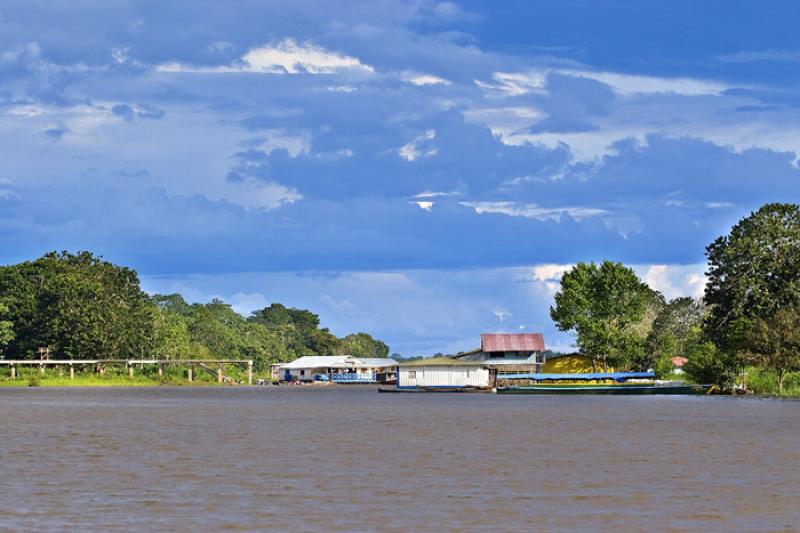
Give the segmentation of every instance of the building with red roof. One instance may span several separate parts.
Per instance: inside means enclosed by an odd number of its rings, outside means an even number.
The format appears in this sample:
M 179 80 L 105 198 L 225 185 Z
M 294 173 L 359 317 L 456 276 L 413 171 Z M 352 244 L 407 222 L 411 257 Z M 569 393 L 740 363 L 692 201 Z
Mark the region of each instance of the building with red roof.
M 481 348 L 454 356 L 456 358 L 467 361 L 484 361 L 492 366 L 503 365 L 534 365 L 538 367 L 544 363 L 544 357 L 545 345 L 542 333 L 483 333 L 481 337 Z

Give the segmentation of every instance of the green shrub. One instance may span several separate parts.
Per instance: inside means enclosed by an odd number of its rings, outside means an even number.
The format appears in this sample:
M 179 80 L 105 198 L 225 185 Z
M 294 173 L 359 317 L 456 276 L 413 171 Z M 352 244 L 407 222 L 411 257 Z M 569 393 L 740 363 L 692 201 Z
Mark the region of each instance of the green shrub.
M 746 369 L 746 382 L 748 389 L 756 394 L 771 395 L 780 395 L 778 384 L 778 378 L 777 374 L 774 370 L 755 367 L 750 367 Z M 788 373 L 784 382 L 784 387 L 783 396 L 800 396 L 800 372 Z
M 735 375 L 730 357 L 720 352 L 716 345 L 710 342 L 706 342 L 696 345 L 690 349 L 687 362 L 683 368 L 686 375 L 690 380 L 696 383 L 703 384 L 730 385 L 734 380 Z

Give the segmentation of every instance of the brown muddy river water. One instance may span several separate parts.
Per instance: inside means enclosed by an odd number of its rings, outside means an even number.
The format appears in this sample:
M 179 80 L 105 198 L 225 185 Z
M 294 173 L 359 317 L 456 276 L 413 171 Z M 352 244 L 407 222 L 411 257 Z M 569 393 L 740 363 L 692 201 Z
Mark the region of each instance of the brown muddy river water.
M 789 401 L 710 397 L 557 397 L 468 394 L 378 394 L 374 388 L 320 388 L 218 388 L 0 389 L 0 529 L 15 531 L 438 531 L 442 530 L 549 531 L 601 530 L 650 531 L 800 531 L 800 402 Z

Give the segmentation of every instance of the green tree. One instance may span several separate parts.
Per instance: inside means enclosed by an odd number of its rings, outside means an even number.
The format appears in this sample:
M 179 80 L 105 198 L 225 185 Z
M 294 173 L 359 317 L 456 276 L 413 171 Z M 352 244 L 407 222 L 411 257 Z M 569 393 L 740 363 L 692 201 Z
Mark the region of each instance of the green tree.
M 706 313 L 706 309 L 702 301 L 687 297 L 681 297 L 674 299 L 662 306 L 652 325 L 646 341 L 646 352 L 649 358 L 649 365 L 655 367 L 658 375 L 671 374 L 673 367 L 670 359 L 675 356 L 687 356 L 689 350 L 701 341 L 702 333 L 702 323 Z
M 743 348 L 751 321 L 768 319 L 779 309 L 786 307 L 800 308 L 800 206 L 793 204 L 774 203 L 765 205 L 736 224 L 728 235 L 720 237 L 706 248 L 709 264 L 708 281 L 705 293 L 705 301 L 711 309 L 704 326 L 705 333 L 725 351 L 734 354 Z
M 248 320 L 255 323 L 263 324 L 268 330 L 273 331 L 278 335 L 287 352 L 293 354 L 293 358 L 308 355 L 323 355 L 336 353 L 339 345 L 338 339 L 326 328 L 319 328 L 320 323 L 318 315 L 304 309 L 288 308 L 281 304 L 274 303 L 268 307 L 254 312 Z
M 654 291 L 641 281 L 632 270 L 619 263 L 605 261 L 598 266 L 594 263 L 579 263 L 562 276 L 560 289 L 555 297 L 555 306 L 550 308 L 550 314 L 560 331 L 576 331 L 578 345 L 583 353 L 591 357 L 594 363 L 600 359 L 606 369 L 608 358 L 613 363 L 634 359 L 642 348 L 643 342 L 640 335 L 631 331 L 631 327 L 643 319 L 649 303 L 654 299 Z
M 375 339 L 370 335 L 366 333 L 356 333 L 348 335 L 340 340 L 340 352 L 352 355 L 356 357 L 371 357 L 384 358 L 388 357 L 390 347 L 383 342 Z
M 169 359 L 185 359 L 190 357 L 192 353 L 191 337 L 189 331 L 189 323 L 187 318 L 177 313 L 160 308 L 158 308 L 154 314 L 154 355 L 160 358 Z
M 19 357 L 33 357 L 40 346 L 49 346 L 57 357 L 81 359 L 98 357 L 111 358 L 141 357 L 150 351 L 153 337 L 153 308 L 140 286 L 136 271 L 106 262 L 88 252 L 73 254 L 52 252 L 34 261 L 0 268 L 0 297 L 8 306 L 8 318 L 14 323 L 16 336 L 9 344 L 9 351 Z
M 9 310 L 7 305 L 0 303 L 0 354 L 2 354 L 7 345 L 13 340 L 15 336 L 13 327 L 13 323 L 9 320 L 5 320 L 4 318 L 7 314 Z
M 237 330 L 244 326 L 245 320 L 227 304 L 217 299 L 207 304 L 193 304 L 191 311 L 191 321 L 188 327 L 192 342 L 205 346 L 214 357 L 221 358 L 238 358 L 241 339 Z
M 730 356 L 720 351 L 714 343 L 707 341 L 690 347 L 686 364 L 682 367 L 688 378 L 696 383 L 703 384 L 729 385 L 735 378 L 734 366 Z
M 800 314 L 795 308 L 781 308 L 774 314 L 767 318 L 754 321 L 746 343 L 745 360 L 750 363 L 773 370 L 777 376 L 779 393 L 783 393 L 785 377 L 791 372 L 800 371 Z

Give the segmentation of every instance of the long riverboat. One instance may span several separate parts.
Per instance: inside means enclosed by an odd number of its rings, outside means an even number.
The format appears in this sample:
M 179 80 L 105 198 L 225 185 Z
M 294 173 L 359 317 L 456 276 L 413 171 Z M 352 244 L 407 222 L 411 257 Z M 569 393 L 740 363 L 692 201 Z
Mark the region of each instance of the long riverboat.
M 709 385 L 692 385 L 680 382 L 657 382 L 654 372 L 616 372 L 602 373 L 557 374 L 535 373 L 522 373 L 498 375 L 498 385 L 495 390 L 499 394 L 600 394 L 623 395 L 698 395 L 710 393 L 711 389 Z
M 496 387 L 496 394 L 540 394 L 550 395 L 554 394 L 571 395 L 593 394 L 614 395 L 701 395 L 708 394 L 711 387 L 704 385 L 671 385 L 633 383 L 629 384 L 544 384 L 525 386 L 518 386 Z

